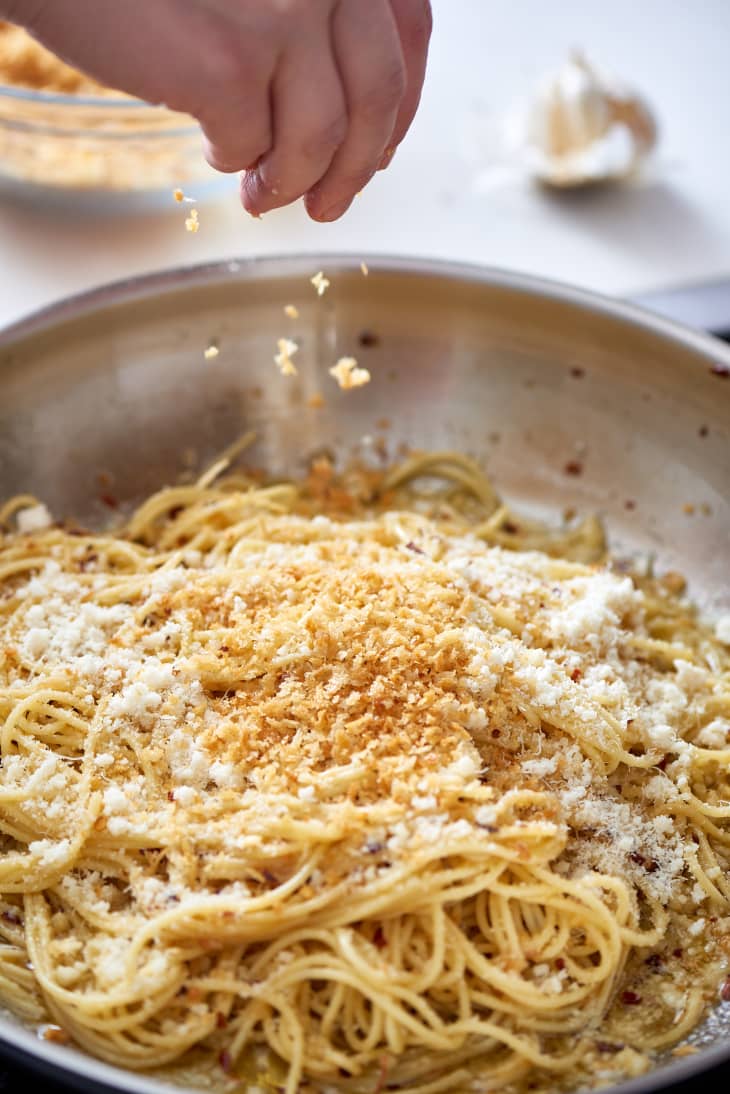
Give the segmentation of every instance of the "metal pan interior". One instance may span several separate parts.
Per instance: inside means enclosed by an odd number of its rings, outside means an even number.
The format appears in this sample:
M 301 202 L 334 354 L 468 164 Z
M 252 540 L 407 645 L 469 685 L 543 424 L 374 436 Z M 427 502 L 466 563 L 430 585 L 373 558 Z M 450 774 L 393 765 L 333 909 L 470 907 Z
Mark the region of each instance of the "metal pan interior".
M 456 448 L 480 459 L 513 505 L 554 517 L 566 507 L 602 514 L 616 549 L 654 557 L 658 567 L 685 572 L 693 597 L 711 612 L 730 609 L 730 349 L 635 309 L 565 287 L 482 269 L 400 260 L 373 260 L 365 277 L 358 259 L 322 256 L 237 262 L 166 273 L 100 290 L 52 308 L 0 335 L 0 498 L 19 492 L 37 494 L 56 516 L 71 515 L 98 526 L 109 521 L 111 505 L 128 505 L 194 466 L 202 466 L 245 430 L 257 435 L 245 461 L 278 476 L 300 474 L 313 454 L 326 449 L 339 457 L 396 458 L 403 446 L 427 449 Z M 0 1019 L 0 1040 L 51 1065 L 136 1094 L 161 1088 L 155 1080 L 111 1068 L 63 1047 L 43 1044 L 12 1020 Z M 613 1089 L 640 1094 L 696 1073 L 730 1055 L 730 1008 L 719 1007 L 694 1038 L 703 1051 Z M 327 369 L 342 355 L 353 355 L 372 372 L 372 383 L 357 392 L 339 392 Z M 298 342 L 297 378 L 280 376 L 272 358 L 282 336 Z M 320 298 L 308 279 L 321 267 L 332 283 Z M 295 305 L 299 318 L 286 317 L 285 305 Z M 213 343 L 220 353 L 206 360 L 205 349 Z

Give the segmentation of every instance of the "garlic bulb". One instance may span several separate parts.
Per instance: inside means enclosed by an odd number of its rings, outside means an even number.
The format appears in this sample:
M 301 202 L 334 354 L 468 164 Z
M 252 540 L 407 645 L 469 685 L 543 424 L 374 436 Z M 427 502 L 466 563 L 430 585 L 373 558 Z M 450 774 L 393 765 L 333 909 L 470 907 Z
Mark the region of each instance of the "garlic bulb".
M 563 188 L 583 186 L 602 181 L 624 179 L 635 173 L 655 145 L 657 133 L 656 122 L 647 104 L 633 92 L 617 86 L 596 71 L 582 55 L 576 53 L 538 93 L 528 114 L 525 141 L 528 165 L 535 176 L 546 184 Z

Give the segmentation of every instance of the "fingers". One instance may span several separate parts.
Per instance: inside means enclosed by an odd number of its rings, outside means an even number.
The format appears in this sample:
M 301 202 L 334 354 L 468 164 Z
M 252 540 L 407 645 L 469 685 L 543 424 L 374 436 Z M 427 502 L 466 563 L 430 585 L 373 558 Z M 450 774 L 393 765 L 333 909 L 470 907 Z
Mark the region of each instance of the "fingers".
M 432 14 L 429 0 L 389 0 L 399 35 L 407 73 L 407 84 L 385 160 L 380 167 L 385 167 L 392 157 L 393 152 L 405 137 L 416 113 L 420 101 L 426 70 L 428 49 L 432 28 Z
M 246 170 L 257 163 L 270 149 L 273 138 L 271 112 L 266 86 L 259 86 L 245 99 L 238 95 L 227 99 L 215 117 L 199 119 L 203 133 L 203 148 L 205 157 L 211 166 L 220 172 L 231 173 Z
M 203 130 L 205 155 L 211 166 L 220 171 L 230 173 L 246 170 L 268 152 L 273 142 L 273 124 L 269 88 L 276 66 L 276 52 L 267 45 L 254 52 L 235 27 L 210 19 L 206 56 L 200 63 L 202 79 L 200 85 L 190 91 L 197 99 L 195 113 Z
M 314 219 L 328 222 L 342 215 L 356 195 L 372 177 L 390 142 L 406 88 L 406 70 L 396 22 L 388 0 L 341 0 L 333 15 L 332 30 L 333 45 L 347 104 L 348 125 L 347 134 L 327 170 L 306 197 L 307 210 Z
M 347 131 L 346 105 L 340 78 L 330 44 L 329 35 L 319 33 L 303 40 L 300 34 L 284 54 L 274 78 L 272 90 L 273 110 L 273 146 L 256 166 L 242 178 L 241 197 L 245 208 L 254 216 L 285 205 L 302 196 L 326 173 Z

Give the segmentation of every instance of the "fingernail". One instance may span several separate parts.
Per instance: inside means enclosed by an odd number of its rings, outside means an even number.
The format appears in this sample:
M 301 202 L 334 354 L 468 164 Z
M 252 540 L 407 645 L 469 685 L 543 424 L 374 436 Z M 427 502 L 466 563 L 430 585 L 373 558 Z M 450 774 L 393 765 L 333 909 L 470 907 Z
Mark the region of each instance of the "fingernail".
M 383 155 L 378 165 L 377 170 L 380 171 L 385 170 L 390 164 L 395 154 L 396 148 L 389 148 Z
M 258 219 L 260 218 L 259 205 L 261 194 L 263 188 L 258 170 L 254 169 L 243 173 L 241 177 L 240 194 L 243 207 L 251 216 Z
M 349 208 L 351 204 L 351 198 L 343 202 L 339 202 L 331 206 L 322 212 L 314 215 L 314 219 L 324 222 L 330 222 L 339 219 Z

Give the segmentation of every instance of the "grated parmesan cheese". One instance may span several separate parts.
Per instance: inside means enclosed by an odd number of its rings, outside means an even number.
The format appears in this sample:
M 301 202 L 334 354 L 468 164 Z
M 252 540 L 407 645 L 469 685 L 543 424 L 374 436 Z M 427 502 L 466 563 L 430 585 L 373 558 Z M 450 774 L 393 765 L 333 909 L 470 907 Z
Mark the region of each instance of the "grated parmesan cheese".
M 724 644 L 730 646 L 730 613 L 718 619 L 715 625 L 715 633 L 718 640 Z
M 52 517 L 46 506 L 41 504 L 19 510 L 16 516 L 16 522 L 18 530 L 21 534 L 30 534 L 35 532 L 44 530 L 51 526 L 53 522 Z

